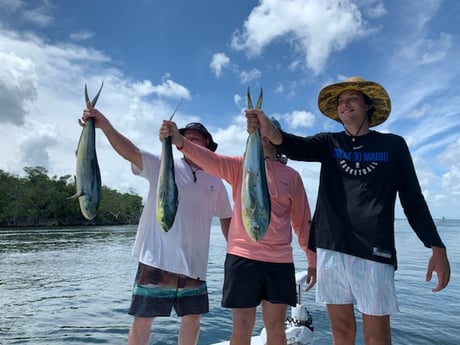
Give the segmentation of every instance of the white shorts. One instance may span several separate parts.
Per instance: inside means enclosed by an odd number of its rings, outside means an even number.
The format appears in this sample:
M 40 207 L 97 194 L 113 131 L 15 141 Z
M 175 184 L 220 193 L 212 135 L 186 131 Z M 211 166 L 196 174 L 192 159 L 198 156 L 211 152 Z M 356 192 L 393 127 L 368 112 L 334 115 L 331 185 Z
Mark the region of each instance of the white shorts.
M 317 269 L 316 302 L 330 304 L 356 304 L 357 309 L 364 314 L 377 316 L 390 315 L 399 312 L 396 296 L 394 281 L 394 266 L 376 262 L 334 251 L 317 248 Z

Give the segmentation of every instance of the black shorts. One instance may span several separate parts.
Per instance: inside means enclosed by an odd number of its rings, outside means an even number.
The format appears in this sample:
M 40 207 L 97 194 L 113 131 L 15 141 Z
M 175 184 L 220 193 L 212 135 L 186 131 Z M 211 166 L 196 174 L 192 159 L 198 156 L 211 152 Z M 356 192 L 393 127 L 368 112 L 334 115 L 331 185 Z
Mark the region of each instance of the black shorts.
M 295 271 L 293 263 L 275 263 L 258 261 L 236 256 L 228 253 L 225 260 L 225 272 L 222 302 L 222 307 L 229 308 L 246 308 L 255 307 L 259 305 L 262 299 L 275 304 L 285 304 L 295 306 L 297 301 L 296 296 L 296 292 Z
M 131 315 L 141 317 L 147 317 L 170 316 L 173 306 L 177 316 L 182 316 L 190 314 L 201 314 L 209 312 L 209 304 L 207 286 L 205 281 L 198 280 L 185 276 L 165 271 L 140 263 L 139 264 L 134 285 L 131 305 L 128 312 Z

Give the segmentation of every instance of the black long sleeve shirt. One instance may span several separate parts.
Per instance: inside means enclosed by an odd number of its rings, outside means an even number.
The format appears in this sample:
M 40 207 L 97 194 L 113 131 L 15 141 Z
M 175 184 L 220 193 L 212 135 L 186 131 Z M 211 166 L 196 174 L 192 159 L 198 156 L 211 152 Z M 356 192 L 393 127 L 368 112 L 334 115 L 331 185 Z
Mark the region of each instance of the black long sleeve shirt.
M 354 142 L 345 132 L 333 133 L 321 133 L 308 137 L 301 137 L 282 132 L 283 140 L 278 149 L 292 160 L 321 162 L 321 167 L 318 197 L 312 223 L 311 233 L 316 247 L 337 251 L 375 261 L 397 266 L 394 232 L 394 211 L 397 193 L 409 224 L 426 247 L 436 246 L 444 247 L 421 191 L 409 150 L 403 138 L 393 134 L 386 134 L 370 131 L 367 135 L 356 137 Z

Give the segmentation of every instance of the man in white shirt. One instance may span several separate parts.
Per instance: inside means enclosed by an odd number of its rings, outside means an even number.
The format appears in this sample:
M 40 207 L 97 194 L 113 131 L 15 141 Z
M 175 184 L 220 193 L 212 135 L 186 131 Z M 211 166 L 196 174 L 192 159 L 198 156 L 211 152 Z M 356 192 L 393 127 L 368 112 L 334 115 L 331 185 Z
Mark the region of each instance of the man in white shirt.
M 104 115 L 88 103 L 87 107 L 84 111 L 81 123 L 90 117 L 94 118 L 96 127 L 102 130 L 117 153 L 127 160 L 131 162 L 133 173 L 147 179 L 150 183 L 148 196 L 139 223 L 133 250 L 133 254 L 139 261 L 129 313 L 135 317 L 128 336 L 128 345 L 149 345 L 151 327 L 155 317 L 170 315 L 173 306 L 177 315 L 182 318 L 177 343 L 181 345 L 197 345 L 200 329 L 200 315 L 209 311 L 209 305 L 206 281 L 211 225 L 213 217 L 219 217 L 223 233 L 228 232 L 232 211 L 225 187 L 220 179 L 206 173 L 198 166 L 185 158 L 175 159 L 174 164 L 176 182 L 179 192 L 179 204 L 173 226 L 168 232 L 162 231 L 155 217 L 157 184 L 160 167 L 160 156 L 143 151 L 115 129 Z M 218 147 L 211 135 L 201 123 L 192 123 L 181 129 L 184 136 L 196 143 L 213 151 Z

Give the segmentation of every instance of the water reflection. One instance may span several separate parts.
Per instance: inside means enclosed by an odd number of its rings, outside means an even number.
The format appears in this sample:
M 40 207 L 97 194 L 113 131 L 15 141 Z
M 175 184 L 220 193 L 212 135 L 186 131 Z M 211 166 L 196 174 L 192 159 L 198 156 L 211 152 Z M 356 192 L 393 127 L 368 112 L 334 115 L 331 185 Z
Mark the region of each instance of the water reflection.
M 126 227 L 101 227 L 19 229 L 0 229 L 0 263 L 2 268 L 0 274 L 1 305 L 0 320 L 0 344 L 60 344 L 64 341 L 77 344 L 88 343 L 100 343 L 123 344 L 132 318 L 125 313 L 129 303 L 134 271 L 137 264 L 130 254 L 136 230 L 135 225 Z
M 131 242 L 135 236 L 136 226 L 131 225 L 123 227 L 116 226 L 98 227 L 52 228 L 36 228 L 10 229 L 6 228 L 0 229 L 0 253 L 16 251 L 17 252 L 31 252 L 53 250 L 65 250 L 77 248 L 87 245 L 93 245 L 102 242 L 108 242 L 112 241 L 116 244 L 126 241 Z
M 133 318 L 126 313 L 130 302 L 132 284 L 138 263 L 130 254 L 136 231 L 136 226 L 123 227 L 92 227 L 52 229 L 0 229 L 0 345 L 32 344 L 37 345 L 61 344 L 66 343 L 79 345 L 88 343 L 113 344 L 126 344 L 126 337 Z M 402 314 L 392 319 L 394 344 L 425 345 L 430 342 L 424 337 L 414 337 L 413 329 L 427 330 L 426 334 L 433 338 L 435 344 L 460 344 L 459 336 L 455 332 L 458 322 L 459 301 L 457 293 L 460 289 L 459 281 L 460 251 L 458 246 L 460 222 L 437 222 L 438 228 L 449 249 L 453 275 L 450 286 L 444 291 L 438 294 L 431 293 L 431 284 L 424 281 L 429 250 L 425 249 L 405 221 L 396 221 L 398 252 L 401 265 L 396 277 L 397 290 Z M 200 340 L 200 345 L 208 345 L 214 341 L 228 339 L 231 331 L 231 311 L 220 307 L 225 251 L 225 243 L 219 227 L 214 227 L 211 237 L 210 261 L 208 267 L 208 286 L 210 294 L 210 313 L 203 316 Z M 314 303 L 314 291 L 303 295 L 314 320 L 316 345 L 332 344 L 325 306 Z M 177 344 L 176 336 L 180 320 L 174 315 L 169 318 L 160 318 L 156 320 L 152 330 L 152 344 Z M 304 270 L 306 266 L 305 254 L 299 250 L 294 236 L 294 257 L 297 270 Z M 254 334 L 258 333 L 263 328 L 259 309 Z M 358 328 L 363 326 L 358 316 Z

